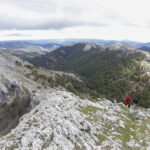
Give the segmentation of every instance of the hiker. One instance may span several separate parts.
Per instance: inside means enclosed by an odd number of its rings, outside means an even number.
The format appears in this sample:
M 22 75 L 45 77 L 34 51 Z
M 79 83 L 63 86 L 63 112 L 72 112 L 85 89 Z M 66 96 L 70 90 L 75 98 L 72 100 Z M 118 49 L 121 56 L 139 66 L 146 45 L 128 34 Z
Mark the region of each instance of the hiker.
M 133 101 L 134 105 L 134 107 L 136 107 L 138 102 L 138 99 L 136 97 Z
M 116 97 L 113 101 L 113 102 L 116 107 L 117 102 Z
M 129 108 L 130 106 L 130 98 L 128 97 L 126 97 L 125 102 L 125 103 Z

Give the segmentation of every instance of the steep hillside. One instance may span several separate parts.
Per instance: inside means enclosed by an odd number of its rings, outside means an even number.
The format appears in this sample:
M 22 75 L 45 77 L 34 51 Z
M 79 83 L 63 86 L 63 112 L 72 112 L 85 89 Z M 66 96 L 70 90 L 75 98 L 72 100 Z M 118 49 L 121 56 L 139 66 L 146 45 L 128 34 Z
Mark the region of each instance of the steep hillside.
M 35 63 L 47 68 L 51 69 L 67 71 L 71 72 L 78 73 L 84 81 L 89 89 L 95 91 L 95 97 L 104 96 L 109 99 L 117 98 L 118 101 L 123 101 L 128 94 L 132 98 L 138 97 L 140 100 L 140 105 L 146 107 L 150 107 L 150 88 L 149 84 L 150 80 L 149 76 L 145 72 L 143 66 L 141 66 L 141 62 L 146 59 L 145 54 L 140 51 L 137 51 L 127 46 L 124 48 L 118 47 L 118 49 L 113 49 L 112 47 L 108 48 L 102 46 L 98 44 L 83 43 L 79 43 L 72 46 L 65 46 L 58 49 L 52 52 L 42 56 L 34 58 L 31 63 Z
M 40 67 L 37 65 L 33 65 L 17 57 L 13 56 L 8 53 L 1 51 L 0 52 L 0 62 L 1 64 L 0 69 L 0 73 L 3 78 L 3 76 L 6 78 L 11 79 L 16 82 L 18 82 L 22 84 L 26 87 L 30 88 L 31 91 L 35 91 L 33 92 L 35 93 L 42 90 L 45 91 L 55 89 L 60 89 L 64 88 L 68 85 L 72 85 L 73 83 L 84 84 L 80 79 L 80 78 L 72 73 L 68 73 L 59 71 L 48 70 Z
M 69 90 L 68 85 L 74 92 L 78 92 L 79 91 L 75 89 L 75 85 L 81 86 L 82 84 L 84 88 L 84 86 L 83 82 L 76 76 L 75 75 L 70 73 L 70 74 L 66 73 L 47 70 L 31 64 L 7 53 L 1 51 L 0 54 L 0 109 L 0 136 L 1 136 L 7 133 L 13 128 L 17 125 L 19 120 L 22 115 L 28 112 L 37 104 L 41 101 L 41 96 L 46 93 L 51 91 L 63 89 Z

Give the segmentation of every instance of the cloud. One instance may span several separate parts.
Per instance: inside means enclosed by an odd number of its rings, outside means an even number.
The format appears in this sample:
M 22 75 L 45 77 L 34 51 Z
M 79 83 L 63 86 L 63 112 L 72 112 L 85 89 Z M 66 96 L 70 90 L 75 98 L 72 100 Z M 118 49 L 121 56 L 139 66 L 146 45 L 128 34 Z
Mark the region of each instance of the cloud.
M 80 26 L 108 26 L 112 24 L 112 19 L 116 18 L 116 20 L 119 19 L 118 14 L 113 12 L 115 11 L 114 10 L 103 7 L 99 4 L 94 3 L 88 0 L 87 1 L 83 0 L 50 0 L 52 1 L 46 0 L 24 0 L 26 1 L 20 0 L 5 0 L 4 2 L 0 2 L 0 19 L 1 21 L 0 26 L 0 30 L 10 30 L 14 29 L 23 30 L 31 30 L 29 29 L 35 30 L 39 30 L 45 29 L 43 30 L 52 29 L 57 30 L 69 27 Z
M 71 2 L 67 0 L 53 0 L 49 1 L 45 0 L 29 0 L 24 1 L 20 0 L 5 0 L 5 2 L 0 2 L 0 18 L 1 22 L 0 25 L 0 30 L 10 30 L 14 29 L 23 30 L 30 30 L 30 29 L 34 30 L 45 29 L 43 30 L 52 29 L 61 29 L 69 27 L 89 25 L 87 26 L 108 26 L 109 24 L 107 20 L 102 16 L 103 11 L 106 11 L 102 8 L 99 8 L 94 5 L 92 7 L 90 3 L 85 4 L 81 2 L 76 2 L 75 0 L 71 0 Z
M 149 13 L 150 15 L 149 2 L 148 0 L 125 0 L 127 1 L 119 0 L 6 0 L 4 1 L 0 0 L 0 40 L 11 39 L 29 39 L 60 38 L 79 38 L 92 38 L 121 39 L 130 39 L 134 40 L 134 38 L 140 40 L 145 39 L 143 40 L 149 39 L 150 32 L 149 29 L 150 20 Z

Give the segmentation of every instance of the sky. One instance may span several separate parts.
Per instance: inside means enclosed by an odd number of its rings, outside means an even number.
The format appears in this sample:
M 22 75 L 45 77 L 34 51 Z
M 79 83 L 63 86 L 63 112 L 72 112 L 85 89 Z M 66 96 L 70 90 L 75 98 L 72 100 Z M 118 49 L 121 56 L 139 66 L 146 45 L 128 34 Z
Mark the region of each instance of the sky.
M 0 0 L 0 41 L 9 40 L 16 40 L 51 39 L 59 39 L 74 38 L 94 39 L 117 40 L 128 40 L 146 42 L 150 42 L 150 10 L 149 8 L 150 4 L 150 0 Z

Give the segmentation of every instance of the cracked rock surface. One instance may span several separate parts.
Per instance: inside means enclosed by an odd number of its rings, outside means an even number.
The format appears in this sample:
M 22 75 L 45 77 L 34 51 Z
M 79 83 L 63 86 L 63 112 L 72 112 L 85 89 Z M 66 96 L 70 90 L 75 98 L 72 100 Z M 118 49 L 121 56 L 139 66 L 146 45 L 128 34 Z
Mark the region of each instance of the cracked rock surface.
M 81 99 L 73 94 L 63 91 L 56 91 L 51 93 L 44 94 L 42 101 L 30 112 L 24 115 L 20 120 L 19 125 L 8 134 L 0 138 L 0 145 L 1 149 L 10 149 L 12 148 L 20 150 L 40 150 L 44 149 L 51 150 L 77 150 L 81 149 L 90 150 L 103 150 L 110 149 L 114 150 L 127 149 L 141 149 L 145 150 L 150 148 L 150 125 L 149 127 L 150 119 L 150 111 L 142 108 L 133 109 L 132 107 L 130 110 L 122 104 L 114 104 L 108 100 L 102 99 L 97 102 L 92 102 L 86 99 Z

